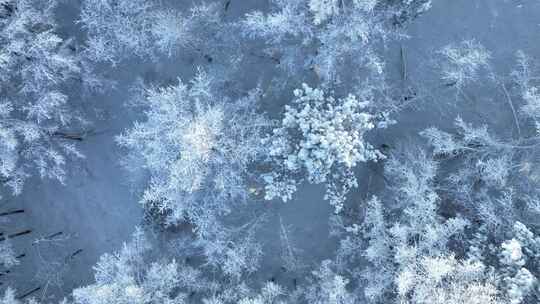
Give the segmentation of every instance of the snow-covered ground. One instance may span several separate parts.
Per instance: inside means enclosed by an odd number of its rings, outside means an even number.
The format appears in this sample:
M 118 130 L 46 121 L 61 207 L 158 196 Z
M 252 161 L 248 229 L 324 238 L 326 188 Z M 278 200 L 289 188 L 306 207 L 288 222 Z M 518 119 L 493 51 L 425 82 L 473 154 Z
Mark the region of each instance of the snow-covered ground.
M 27 254 L 3 282 L 24 291 L 39 287 L 46 294 L 61 296 L 66 294 L 74 288 L 92 282 L 92 267 L 100 255 L 118 248 L 129 236 L 142 219 L 142 209 L 138 202 L 138 193 L 134 193 L 119 162 L 121 153 L 113 138 L 130 125 L 138 115 L 124 105 L 129 100 L 129 89 L 138 76 L 157 84 L 169 82 L 179 76 L 191 75 L 199 62 L 188 57 L 157 64 L 131 62 L 111 71 L 108 75 L 117 82 L 116 89 L 89 98 L 86 108 L 95 119 L 92 127 L 93 131 L 79 146 L 86 158 L 80 165 L 71 168 L 65 185 L 33 178 L 28 182 L 22 195 L 8 199 L 4 209 L 25 209 L 25 213 L 11 216 L 11 222 L 4 224 L 13 232 L 32 229 L 32 233 L 14 240 L 16 252 Z M 497 74 L 508 75 L 515 63 L 515 51 L 522 50 L 536 60 L 540 60 L 540 1 L 519 0 L 435 0 L 431 9 L 410 25 L 408 32 L 410 39 L 388 45 L 384 51 L 391 79 L 400 79 L 400 44 L 404 47 L 409 81 L 412 85 L 426 83 L 433 72 L 429 64 L 438 49 L 452 42 L 473 39 L 481 43 L 491 52 L 493 69 Z M 329 236 L 328 220 L 333 210 L 323 198 L 323 190 L 316 186 L 306 186 L 296 194 L 294 200 L 285 204 L 280 202 L 258 202 L 268 209 L 268 218 L 260 235 L 261 241 L 265 242 L 265 255 L 261 271 L 256 275 L 266 280 L 274 278 L 288 282 L 293 279 L 280 269 L 279 217 L 290 230 L 291 239 L 296 243 L 302 260 L 310 269 L 326 258 L 331 258 L 337 241 Z M 482 91 L 466 91 L 470 99 L 467 103 L 461 102 L 451 109 L 438 107 L 438 93 L 428 94 L 417 108 L 401 113 L 399 127 L 380 132 L 374 142 L 392 145 L 431 125 L 449 127 L 457 114 L 493 125 L 505 136 L 512 136 L 512 115 L 501 91 L 496 99 L 485 99 Z M 68 265 L 61 277 L 63 284 L 59 289 L 52 279 L 48 288 L 36 276 L 45 264 L 43 260 L 65 263 L 67 258 Z M 363 166 L 359 174 L 360 188 L 351 195 L 350 204 L 359 203 L 364 199 L 369 175 L 377 171 Z M 242 1 L 232 0 L 231 7 L 232 15 L 247 11 Z M 53 241 L 32 242 L 36 240 L 62 231 Z M 264 106 L 277 112 L 281 108 L 273 105 Z M 83 251 L 69 259 L 79 248 Z M 75 13 L 75 9 L 66 8 L 66 12 Z M 54 274 L 49 268 L 45 273 Z M 277 106 L 284 101 L 275 101 Z

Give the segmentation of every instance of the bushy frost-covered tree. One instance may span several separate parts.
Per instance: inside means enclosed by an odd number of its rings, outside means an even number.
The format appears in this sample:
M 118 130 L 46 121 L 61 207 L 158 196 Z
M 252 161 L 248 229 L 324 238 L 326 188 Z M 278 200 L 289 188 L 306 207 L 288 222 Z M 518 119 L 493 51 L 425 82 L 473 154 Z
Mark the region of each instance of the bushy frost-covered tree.
M 481 304 L 496 304 L 509 303 L 501 296 L 496 284 L 496 278 L 481 262 L 468 260 L 462 261 L 458 260 L 453 256 L 439 256 L 435 257 L 424 257 L 416 264 L 407 265 L 397 276 L 396 281 L 399 297 L 398 303 L 417 304 L 456 304 L 460 303 Z
M 283 304 L 288 303 L 284 299 L 285 292 L 283 288 L 276 284 L 272 282 L 267 282 L 258 294 L 244 296 L 236 303 L 241 304 Z
M 118 144 L 127 149 L 126 168 L 130 171 L 143 170 L 151 176 L 140 202 L 146 207 L 161 214 L 166 218 L 166 224 L 176 224 L 184 221 L 193 225 L 194 230 L 201 240 L 207 240 L 207 256 L 223 257 L 224 250 L 228 245 L 235 230 L 226 228 L 219 224 L 228 215 L 241 208 L 250 195 L 249 186 L 251 176 L 248 171 L 248 167 L 261 157 L 264 150 L 260 143 L 263 130 L 269 126 L 268 121 L 256 111 L 256 104 L 259 94 L 256 90 L 247 96 L 234 101 L 218 95 L 210 77 L 201 72 L 191 83 L 185 84 L 180 79 L 178 84 L 163 88 L 148 89 L 142 105 L 144 109 L 144 121 L 134 123 L 134 127 L 117 137 Z M 238 250 L 231 254 L 230 259 L 241 253 L 258 253 L 248 232 L 243 241 L 237 240 Z M 250 268 L 256 264 L 244 262 L 245 268 Z M 222 267 L 228 263 L 215 263 Z M 140 164 L 133 168 L 131 164 Z M 212 251 L 220 255 L 210 254 Z
M 266 14 L 260 11 L 248 13 L 242 25 L 246 36 L 264 40 L 268 46 L 265 52 L 273 58 L 279 58 L 279 65 L 289 73 L 295 75 L 304 70 L 313 70 L 320 79 L 326 84 L 334 84 L 342 81 L 342 70 L 353 64 L 358 72 L 367 70 L 377 76 L 383 72 L 384 63 L 375 52 L 372 42 L 383 40 L 394 34 L 394 25 L 406 23 L 406 19 L 413 17 L 427 10 L 430 6 L 430 0 L 403 0 L 389 1 L 367 0 L 294 0 L 290 1 L 274 0 L 272 4 L 272 12 Z
M 152 10 L 155 6 L 154 1 L 136 0 L 132 1 L 100 0 L 85 0 L 82 4 L 80 21 L 85 29 L 88 33 L 88 42 L 87 56 L 94 61 L 109 61 L 113 63 L 126 54 L 133 54 L 143 57 L 153 55 L 152 28 L 155 20 L 152 14 Z
M 201 300 L 203 304 L 283 304 L 290 303 L 284 289 L 280 286 L 272 282 L 266 282 L 258 291 L 249 287 L 245 282 L 233 285 L 231 284 L 225 288 L 217 292 L 211 292 Z
M 338 212 L 342 209 L 346 196 L 350 189 L 358 186 L 353 170 L 359 162 L 383 160 L 384 156 L 364 139 L 365 133 L 375 128 L 376 124 L 375 116 L 367 112 L 370 101 L 361 101 L 352 95 L 339 99 L 326 95 L 321 89 L 314 89 L 305 84 L 302 89 L 298 89 L 294 91 L 295 98 L 292 104 L 285 107 L 285 113 L 280 126 L 274 129 L 271 135 L 263 141 L 269 146 L 269 158 L 273 171 L 263 177 L 266 183 L 266 199 L 280 198 L 284 201 L 290 200 L 298 185 L 305 179 L 311 183 L 328 183 L 326 197 Z
M 172 223 L 186 219 L 197 222 L 197 217 L 208 212 L 217 214 L 231 212 L 230 201 L 244 201 L 249 195 L 247 184 L 248 166 L 260 157 L 263 150 L 259 143 L 263 131 L 269 124 L 264 117 L 256 113 L 257 92 L 253 92 L 248 96 L 235 101 L 231 101 L 217 95 L 212 87 L 211 79 L 205 73 L 201 73 L 189 84 L 184 84 L 180 79 L 178 84 L 163 88 L 148 89 L 144 100 L 145 120 L 138 123 L 117 138 L 118 143 L 128 149 L 127 170 L 138 170 L 129 166 L 129 161 L 136 158 L 151 175 L 151 179 L 141 201 L 145 205 L 155 208 L 168 215 L 168 221 Z
M 457 169 L 448 173 L 448 177 L 441 180 L 442 187 L 446 188 L 446 193 L 456 205 L 464 206 L 470 213 L 471 220 L 480 221 L 489 234 L 500 241 L 504 238 L 506 231 L 517 220 L 525 221 L 529 220 L 527 214 L 531 213 L 537 214 L 539 210 L 537 204 L 538 190 L 537 186 L 538 182 L 532 172 L 534 165 L 536 141 L 532 139 L 525 139 L 515 142 L 506 142 L 492 135 L 486 125 L 475 126 L 458 117 L 455 123 L 456 129 L 454 133 L 445 132 L 435 128 L 429 128 L 420 133 L 426 138 L 433 149 L 434 155 L 445 162 L 460 163 Z
M 511 74 L 513 80 L 517 85 L 519 89 L 519 94 L 523 101 L 523 103 L 520 108 L 520 111 L 523 116 L 535 123 L 536 133 L 540 133 L 540 94 L 538 85 L 534 80 L 533 70 L 535 70 L 535 66 L 531 58 L 521 51 L 517 51 L 516 55 L 518 64 L 516 69 Z
M 526 262 L 526 257 L 523 252 L 522 244 L 517 239 L 512 239 L 506 241 L 501 244 L 500 263 L 505 266 L 503 271 L 505 275 L 504 284 L 506 285 L 510 299 L 512 304 L 516 304 L 521 303 L 527 294 L 531 292 L 534 286 L 537 285 L 537 280 L 533 274 L 527 269 L 523 267 Z
M 456 44 L 450 44 L 444 47 L 438 52 L 442 59 L 441 65 L 442 67 L 442 78 L 447 86 L 454 86 L 459 90 L 466 84 L 477 79 L 479 71 L 482 69 L 487 69 L 489 65 L 490 54 L 481 44 L 474 40 L 466 40 Z
M 214 218 L 206 218 L 204 225 L 208 226 L 196 227 L 196 231 L 198 238 L 194 243 L 195 246 L 201 248 L 209 266 L 220 269 L 226 275 L 238 280 L 243 273 L 252 273 L 259 269 L 259 262 L 263 254 L 261 245 L 255 237 L 255 235 L 259 228 L 260 223 L 258 218 L 239 227 L 229 227 L 222 224 L 221 219 L 217 216 Z M 204 224 L 199 221 L 194 223 L 195 225 L 200 224 Z
M 440 186 L 444 191 L 449 207 L 453 204 L 466 211 L 465 215 L 473 225 L 468 228 L 475 233 L 469 241 L 470 245 L 468 254 L 474 261 L 480 261 L 493 269 L 493 274 L 496 278 L 496 286 L 502 296 L 506 299 L 506 303 L 528 303 L 538 299 L 537 284 L 538 238 L 520 221 L 537 222 L 531 214 L 538 214 L 536 199 L 538 197 L 537 182 L 531 173 L 537 145 L 536 139 L 519 138 L 516 142 L 506 142 L 495 137 L 488 130 L 487 126 L 475 126 L 457 118 L 456 123 L 456 133 L 449 133 L 431 127 L 421 133 L 427 139 L 433 149 L 433 154 L 442 161 L 450 163 L 455 170 L 447 173 L 448 177 L 439 181 Z
M 307 303 L 320 304 L 351 304 L 356 303 L 357 297 L 352 293 L 347 290 L 348 280 L 342 276 L 333 272 L 331 265 L 331 261 L 327 260 L 322 262 L 321 266 L 318 270 L 314 271 L 310 282 L 303 292 Z
M 102 255 L 95 268 L 95 283 L 74 290 L 73 295 L 74 303 L 80 304 L 129 303 L 185 303 L 190 292 L 199 291 L 209 287 L 198 271 L 186 265 L 181 265 L 173 260 L 169 262 L 153 262 L 149 260 L 151 252 L 151 245 L 141 230 L 137 230 L 129 243 L 124 244 L 123 248 L 118 253 Z
M 412 149 L 393 155 L 385 165 L 385 176 L 392 182 L 391 186 L 393 190 L 395 204 L 402 208 L 401 222 L 395 223 L 389 232 L 399 245 L 393 247 L 398 251 L 414 250 L 415 255 L 419 254 L 434 255 L 445 250 L 447 244 L 453 236 L 458 235 L 469 224 L 466 220 L 459 216 L 452 218 L 446 219 L 439 215 L 439 204 L 441 199 L 436 191 L 435 179 L 438 169 L 438 164 L 424 151 L 420 149 Z M 414 246 L 410 247 L 411 240 L 416 240 Z
M 489 238 L 482 239 L 478 237 L 470 241 L 469 253 L 473 259 L 478 260 L 493 266 L 496 275 L 498 279 L 497 284 L 500 291 L 508 299 L 508 303 L 516 304 L 523 303 L 532 303 L 539 298 L 538 282 L 537 278 L 540 274 L 538 270 L 540 251 L 540 238 L 533 233 L 529 228 L 520 222 L 515 222 L 508 233 L 508 238 L 499 244 L 491 244 Z
M 363 292 L 368 299 L 374 299 L 383 295 L 385 290 L 391 289 L 395 273 L 393 257 L 393 242 L 390 234 L 388 228 L 389 223 L 382 203 L 378 198 L 374 196 L 366 202 L 366 211 L 362 225 L 354 224 L 344 228 L 344 238 L 340 240 L 340 245 L 337 254 L 337 261 L 339 268 L 347 272 L 349 276 L 360 282 L 369 282 L 364 286 L 359 286 L 354 291 L 359 293 Z M 369 261 L 369 265 L 360 267 L 352 265 L 357 265 L 366 259 Z M 366 248 L 363 253 L 362 248 Z
M 419 133 L 426 138 L 433 150 L 435 157 L 453 157 L 464 154 L 471 153 L 485 154 L 492 152 L 493 149 L 497 149 L 512 148 L 509 144 L 504 143 L 489 133 L 487 125 L 473 126 L 475 125 L 465 122 L 459 115 L 454 122 L 456 130 L 455 134 L 451 134 L 433 127 L 427 129 Z
M 202 269 L 172 260 L 155 248 L 149 236 L 139 229 L 134 234 L 131 241 L 124 245 L 121 250 L 113 254 L 103 254 L 95 267 L 95 280 L 93 284 L 75 289 L 72 294 L 73 304 L 120 304 L 173 303 L 177 304 L 188 303 L 223 304 L 284 304 L 286 299 L 285 289 L 272 282 L 268 282 L 258 291 L 248 286 L 245 282 L 238 280 L 228 280 L 219 272 L 205 273 Z
M 217 4 L 200 4 L 193 7 L 185 13 L 160 5 L 159 1 L 133 0 L 85 0 L 82 7 L 80 21 L 88 34 L 86 54 L 92 61 L 116 64 L 132 55 L 145 59 L 156 59 L 159 54 L 171 56 L 183 49 L 200 52 L 209 47 L 209 43 L 220 27 L 221 20 Z
M 367 299 L 373 303 L 400 303 L 400 290 L 398 278 L 400 274 L 413 265 L 419 265 L 423 259 L 447 254 L 450 241 L 455 241 L 470 223 L 458 215 L 447 219 L 439 214 L 440 197 L 436 191 L 434 181 L 438 168 L 437 163 L 423 150 L 417 148 L 394 153 L 385 164 L 385 176 L 390 184 L 392 202 L 388 202 L 384 205 L 376 196 L 368 202 L 363 225 L 354 224 L 345 227 L 346 237 L 342 240 L 338 255 L 338 266 L 346 271 L 359 282 Z M 354 266 L 367 259 L 369 263 L 367 267 Z M 390 213 L 396 220 L 390 223 Z
M 0 17 L 0 67 L 2 76 L 0 76 L 2 101 L 0 99 L 0 175 L 2 183 L 9 186 L 15 194 L 20 193 L 24 180 L 35 170 L 40 176 L 64 181 L 65 173 L 65 165 L 69 157 L 81 158 L 82 156 L 68 139 L 75 139 L 79 137 L 66 131 L 82 121 L 76 110 L 71 107 L 69 97 L 64 91 L 65 87 L 81 77 L 82 68 L 74 53 L 67 47 L 68 43 L 55 33 L 56 27 L 54 16 L 56 1 L 12 0 L 2 2 Z

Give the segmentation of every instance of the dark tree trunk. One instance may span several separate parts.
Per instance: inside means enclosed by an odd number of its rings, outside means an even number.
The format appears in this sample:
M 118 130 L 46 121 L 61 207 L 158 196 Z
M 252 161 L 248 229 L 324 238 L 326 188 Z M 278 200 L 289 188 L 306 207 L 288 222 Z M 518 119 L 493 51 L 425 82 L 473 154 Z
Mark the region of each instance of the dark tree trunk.
M 33 231 L 31 230 L 25 230 L 23 231 L 11 234 L 6 237 L 2 235 L 1 237 L 0 235 L 0 241 L 6 241 L 4 240 L 9 239 L 24 235 L 29 234 Z
M 30 290 L 24 293 L 17 297 L 18 301 L 19 300 L 23 299 L 40 290 L 41 288 L 42 287 L 37 287 L 35 288 Z
M 18 210 L 14 210 L 0 213 L 0 217 L 2 216 L 6 216 L 20 213 L 24 213 L 24 209 L 16 209 Z
M 64 139 L 74 140 L 79 141 L 83 141 L 85 133 L 67 132 L 63 132 L 57 131 L 59 132 L 54 132 L 53 135 Z

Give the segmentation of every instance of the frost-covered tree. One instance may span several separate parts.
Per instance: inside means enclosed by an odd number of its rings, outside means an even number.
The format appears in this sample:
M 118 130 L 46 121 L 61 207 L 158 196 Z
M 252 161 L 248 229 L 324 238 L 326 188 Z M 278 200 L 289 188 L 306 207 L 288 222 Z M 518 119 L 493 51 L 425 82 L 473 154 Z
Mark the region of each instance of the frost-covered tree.
M 185 12 L 179 9 L 167 7 L 154 0 L 150 1 L 142 0 L 84 0 L 81 11 L 80 22 L 87 33 L 87 47 L 84 54 L 91 60 L 97 62 L 109 62 L 115 65 L 123 60 L 133 56 L 143 59 L 155 60 L 160 55 L 172 56 L 183 50 L 201 53 L 217 47 L 217 40 L 213 39 L 222 27 L 221 21 L 220 6 L 216 4 L 197 4 Z
M 364 287 L 357 286 L 355 291 L 359 293 L 363 292 L 368 299 L 374 299 L 383 295 L 385 290 L 391 289 L 395 273 L 393 257 L 393 242 L 388 227 L 389 223 L 382 202 L 375 196 L 366 202 L 366 211 L 362 225 L 355 223 L 349 226 L 343 227 L 344 232 L 344 236 L 340 241 L 340 245 L 337 254 L 337 263 L 340 269 L 347 272 L 349 276 L 360 282 L 368 282 Z M 361 268 L 353 265 L 360 265 L 359 263 L 366 259 L 371 263 Z M 361 251 L 365 248 L 364 252 Z
M 537 283 L 537 280 L 533 274 L 527 269 L 523 267 L 526 262 L 526 257 L 523 252 L 522 244 L 518 240 L 513 238 L 514 239 L 508 240 L 501 244 L 500 263 L 504 266 L 503 270 L 505 274 L 504 283 L 506 286 L 512 304 L 517 304 L 522 303 L 523 299 L 529 294 Z
M 208 288 L 209 283 L 200 277 L 200 272 L 186 265 L 181 265 L 175 261 L 164 262 L 151 260 L 152 246 L 142 230 L 137 230 L 129 243 L 124 244 L 123 248 L 118 253 L 102 255 L 95 267 L 95 283 L 73 290 L 74 303 L 81 304 L 93 304 L 116 303 L 120 304 L 151 303 L 185 303 L 190 293 Z
M 335 273 L 331 266 L 331 261 L 326 260 L 321 263 L 321 267 L 317 270 L 312 272 L 313 276 L 303 292 L 303 297 L 306 299 L 307 303 L 320 304 L 350 304 L 357 303 L 357 297 L 352 293 L 347 290 L 348 280 L 342 276 Z
M 117 138 L 118 143 L 127 150 L 128 154 L 125 160 L 126 168 L 131 172 L 141 170 L 148 174 L 150 179 L 140 202 L 148 209 L 164 216 L 166 226 L 184 222 L 192 223 L 194 231 L 201 240 L 206 240 L 207 257 L 214 256 L 222 258 L 238 229 L 226 228 L 220 224 L 226 216 L 240 209 L 250 196 L 249 184 L 254 177 L 247 168 L 263 156 L 264 149 L 260 143 L 262 132 L 270 125 L 265 117 L 257 113 L 258 92 L 254 91 L 235 101 L 219 95 L 210 77 L 202 72 L 190 83 L 186 84 L 179 80 L 178 84 L 163 88 L 152 88 L 147 90 L 141 106 L 144 110 L 144 120 L 135 123 L 133 127 Z M 258 252 L 251 236 L 252 231 L 244 234 L 243 242 L 237 239 L 238 251 L 231 252 L 230 258 L 238 254 L 246 258 L 246 254 Z M 244 267 L 249 269 L 254 263 L 243 261 Z M 215 262 L 221 267 L 228 263 Z
M 359 290 L 363 290 L 366 298 L 373 303 L 400 303 L 398 275 L 414 265 L 419 265 L 423 259 L 447 254 L 450 242 L 455 242 L 469 224 L 462 216 L 446 218 L 440 214 L 439 207 L 441 200 L 436 190 L 434 180 L 438 170 L 438 164 L 424 151 L 418 148 L 410 149 L 406 148 L 392 154 L 385 164 L 385 176 L 391 190 L 388 200 L 385 205 L 376 196 L 367 202 L 364 222 L 360 225 L 356 222 L 344 227 L 346 237 L 342 240 L 338 254 L 338 267 L 349 274 L 358 284 Z M 369 263 L 366 267 L 360 266 L 365 259 Z
M 445 205 L 437 208 L 449 212 L 453 210 L 463 210 L 462 216 L 468 220 L 467 230 L 472 234 L 467 241 L 470 245 L 467 253 L 469 262 L 484 264 L 493 278 L 490 284 L 496 288 L 499 301 L 506 303 L 533 303 L 538 300 L 537 283 L 538 239 L 532 231 L 518 221 L 536 222 L 531 214 L 537 214 L 537 182 L 531 172 L 534 168 L 535 149 L 538 144 L 535 138 L 520 138 L 516 141 L 504 141 L 494 136 L 486 125 L 478 126 L 468 123 L 458 117 L 455 122 L 456 130 L 452 134 L 435 128 L 429 128 L 421 132 L 432 148 L 432 153 L 446 168 L 444 175 L 435 174 L 438 190 L 435 195 L 444 197 Z M 455 246 L 456 254 L 463 254 L 463 247 Z M 410 283 L 412 290 L 421 286 L 417 283 Z M 388 249 L 387 242 L 376 248 Z M 410 214 L 419 215 L 421 211 L 417 210 Z M 423 191 L 421 187 L 406 187 Z M 380 229 L 373 231 L 380 235 Z M 406 172 L 400 168 L 397 172 Z M 421 234 L 430 234 L 427 230 Z M 383 241 L 388 236 L 383 235 Z M 405 298 L 411 298 L 410 293 Z
M 383 73 L 384 62 L 375 51 L 374 42 L 384 40 L 389 36 L 400 36 L 395 33 L 399 25 L 406 23 L 405 19 L 410 19 L 430 8 L 430 0 L 402 0 L 390 1 L 368 0 L 294 0 L 290 1 L 280 0 L 273 0 L 270 14 L 257 11 L 247 14 L 242 26 L 246 37 L 264 40 L 267 45 L 266 54 L 278 60 L 279 66 L 292 75 L 297 75 L 303 71 L 312 70 L 326 84 L 336 84 L 345 79 L 344 70 L 352 65 L 356 67 L 354 73 L 367 71 L 378 77 Z
M 236 303 L 241 304 L 283 304 L 288 303 L 283 299 L 285 294 L 284 289 L 280 286 L 272 282 L 267 282 L 258 294 L 242 296 L 240 300 Z
M 519 94 L 523 101 L 522 105 L 520 107 L 521 114 L 529 120 L 534 122 L 536 133 L 540 133 L 540 99 L 539 84 L 535 81 L 533 73 L 536 69 L 536 67 L 531 58 L 521 51 L 516 52 L 517 62 L 517 67 L 511 74 L 512 79 L 519 89 Z
M 456 304 L 460 303 L 483 304 L 497 304 L 508 303 L 497 288 L 496 277 L 481 262 L 468 260 L 462 261 L 458 260 L 453 256 L 440 256 L 436 257 L 424 257 L 418 263 L 408 265 L 400 272 L 396 278 L 396 283 L 400 300 L 395 303 L 412 304 Z
M 526 226 L 520 222 L 515 222 L 508 233 L 508 238 L 498 244 L 492 241 L 487 237 L 476 237 L 470 241 L 469 254 L 472 259 L 480 261 L 491 266 L 497 278 L 497 286 L 501 294 L 504 294 L 509 303 L 515 304 L 524 303 L 533 303 L 539 300 L 540 294 L 538 288 L 538 282 L 537 278 L 540 274 L 538 270 L 540 251 L 540 238 Z
M 154 47 L 152 39 L 152 28 L 156 19 L 153 18 L 152 11 L 155 6 L 154 1 L 137 0 L 133 1 L 91 0 L 85 0 L 82 4 L 80 21 L 85 29 L 88 33 L 88 43 L 87 57 L 95 61 L 104 61 L 115 62 L 127 54 L 134 54 L 141 57 L 152 56 Z
M 376 250 L 383 249 L 383 253 L 390 248 L 393 264 L 397 266 L 398 273 L 408 266 L 417 263 L 424 257 L 431 257 L 446 253 L 450 241 L 462 233 L 464 229 L 469 223 L 463 218 L 458 216 L 446 219 L 439 214 L 440 197 L 435 190 L 434 180 L 438 167 L 436 162 L 431 159 L 421 150 L 415 149 L 411 151 L 407 151 L 402 155 L 394 155 L 385 166 L 385 174 L 392 183 L 395 203 L 402 208 L 399 221 L 389 226 L 387 234 L 390 238 L 390 247 L 388 245 L 387 235 L 379 232 L 374 235 L 383 237 L 371 241 L 367 251 L 370 262 L 374 265 L 387 262 L 387 257 L 383 255 L 378 256 L 369 250 Z M 367 280 L 372 272 L 367 272 L 364 276 Z M 375 233 L 372 229 L 379 226 L 371 225 L 370 233 Z M 386 290 L 378 290 L 379 295 Z M 369 290 L 375 291 L 375 286 Z M 371 269 L 376 272 L 376 268 Z
M 272 282 L 268 282 L 258 291 L 242 281 L 223 278 L 221 272 L 204 272 L 204 265 L 189 266 L 187 262 L 181 263 L 169 258 L 167 254 L 157 250 L 156 240 L 138 228 L 133 235 L 131 241 L 125 244 L 120 251 L 112 254 L 103 254 L 94 268 L 95 272 L 95 282 L 89 285 L 75 289 L 72 294 L 73 304 L 102 304 L 173 303 L 177 304 L 188 303 L 223 304 L 285 304 L 286 294 L 283 288 Z
M 537 202 L 538 192 L 537 188 L 538 182 L 534 173 L 536 169 L 535 161 L 536 155 L 535 148 L 538 144 L 534 138 L 515 141 L 504 141 L 496 137 L 488 130 L 487 125 L 477 126 L 466 122 L 458 117 L 455 122 L 456 130 L 452 134 L 435 128 L 429 128 L 420 133 L 428 142 L 433 150 L 434 155 L 446 163 L 452 162 L 461 164 L 448 174 L 447 178 L 441 180 L 441 186 L 446 190 L 446 194 L 456 205 L 465 207 L 472 221 L 480 221 L 488 233 L 499 241 L 503 240 L 508 228 L 512 226 L 515 221 L 529 221 L 528 213 L 537 214 L 539 210 Z
M 259 143 L 263 130 L 269 126 L 268 121 L 256 112 L 257 91 L 236 101 L 232 101 L 218 95 L 212 86 L 211 79 L 205 73 L 200 73 L 190 84 L 184 84 L 180 79 L 178 84 L 163 88 L 148 89 L 143 103 L 145 118 L 117 138 L 118 143 L 129 151 L 126 165 L 128 170 L 139 170 L 128 165 L 134 160 L 150 173 L 151 179 L 141 201 L 145 205 L 155 208 L 168 215 L 168 222 L 173 223 L 186 219 L 197 222 L 197 217 L 202 216 L 207 212 L 218 214 L 231 212 L 231 201 L 244 201 L 249 195 L 247 184 L 248 166 L 261 157 L 263 150 Z M 204 223 L 199 222 L 201 230 Z
M 302 89 L 298 89 L 294 91 L 295 98 L 291 105 L 285 106 L 285 113 L 280 125 L 272 130 L 271 135 L 264 139 L 264 144 L 269 146 L 269 160 L 272 167 L 272 172 L 265 175 L 266 188 L 265 199 L 280 198 L 284 201 L 290 200 L 299 183 L 305 180 L 314 184 L 327 183 L 327 193 L 325 197 L 335 207 L 336 213 L 342 209 L 346 196 L 350 189 L 358 186 L 353 170 L 360 162 L 375 161 L 384 158 L 383 154 L 371 146 L 364 138 L 365 134 L 376 127 L 376 117 L 367 111 L 370 101 L 363 101 L 352 95 L 339 99 L 326 95 L 321 89 L 314 89 L 305 84 Z
M 456 44 L 450 44 L 442 48 L 438 53 L 441 57 L 441 61 L 439 64 L 441 65 L 442 73 L 441 77 L 447 86 L 453 86 L 460 90 L 468 83 L 477 80 L 479 72 L 483 69 L 485 70 L 489 68 L 489 64 L 490 54 L 481 44 L 474 40 L 466 40 Z
M 253 273 L 259 269 L 259 263 L 263 253 L 261 244 L 255 237 L 256 232 L 259 230 L 260 220 L 256 219 L 239 227 L 229 227 L 223 224 L 218 217 L 213 218 L 206 218 L 205 223 L 195 222 L 194 224 L 208 225 L 201 227 L 196 227 L 197 239 L 193 244 L 201 249 L 206 259 L 209 266 L 220 269 L 226 275 L 238 280 L 244 273 Z
M 0 177 L 3 184 L 9 186 L 15 194 L 20 193 L 25 179 L 35 172 L 44 177 L 63 181 L 65 176 L 65 164 L 69 158 L 82 158 L 71 139 L 81 139 L 78 135 L 71 132 L 83 122 L 76 110 L 70 105 L 71 101 L 65 90 L 67 86 L 82 78 L 82 67 L 75 54 L 68 47 L 69 41 L 65 41 L 55 33 L 56 27 L 54 12 L 56 1 L 12 0 L 3 1 L 0 16 L 0 67 L 1 71 L 0 130 Z

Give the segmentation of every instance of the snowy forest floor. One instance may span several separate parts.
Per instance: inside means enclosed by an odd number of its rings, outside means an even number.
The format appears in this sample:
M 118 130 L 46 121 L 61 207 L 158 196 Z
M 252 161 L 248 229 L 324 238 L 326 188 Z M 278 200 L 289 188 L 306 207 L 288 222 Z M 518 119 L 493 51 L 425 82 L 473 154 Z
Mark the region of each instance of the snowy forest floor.
M 95 117 L 91 134 L 79 145 L 86 158 L 79 167 L 71 168 L 65 185 L 33 178 L 21 196 L 9 199 L 2 209 L 24 209 L 25 213 L 12 215 L 8 224 L 12 231 L 31 229 L 33 233 L 14 239 L 17 252 L 26 254 L 20 266 L 14 267 L 8 283 L 22 292 L 41 287 L 38 293 L 60 297 L 67 294 L 74 288 L 92 282 L 92 268 L 101 254 L 113 251 L 129 238 L 136 226 L 142 222 L 143 211 L 119 161 L 121 153 L 113 138 L 129 126 L 138 116 L 124 104 L 129 100 L 129 90 L 138 76 L 154 84 L 166 83 L 179 76 L 191 76 L 198 61 L 180 56 L 177 60 L 158 64 L 131 62 L 111 72 L 108 76 L 116 81 L 116 88 L 103 95 L 93 96 L 95 107 L 88 106 L 89 117 Z M 400 46 L 404 51 L 409 84 L 421 84 L 427 81 L 426 71 L 435 51 L 449 43 L 466 39 L 475 39 L 491 51 L 493 68 L 497 74 L 508 75 L 515 63 L 515 52 L 520 49 L 537 61 L 540 53 L 539 31 L 530 29 L 540 29 L 540 1 L 513 0 L 439 0 L 433 2 L 433 8 L 412 23 L 407 32 L 411 38 L 398 44 L 390 44 L 383 50 L 391 79 L 400 81 L 401 65 Z M 289 203 L 273 202 L 259 202 L 271 211 L 260 237 L 264 244 L 265 254 L 260 274 L 264 279 L 291 280 L 285 276 L 280 277 L 279 244 L 279 217 L 290 229 L 291 237 L 300 250 L 301 259 L 310 269 L 324 259 L 332 256 L 337 241 L 329 236 L 328 220 L 333 210 L 323 198 L 323 187 L 305 186 Z M 458 114 L 476 123 L 486 123 L 502 136 L 511 137 L 513 132 L 511 111 L 504 100 L 503 92 L 498 92 L 496 100 L 486 99 L 483 91 L 466 91 L 469 101 L 457 103 L 452 109 L 440 107 L 436 99 L 426 95 L 424 102 L 400 115 L 398 128 L 391 128 L 372 140 L 377 144 L 386 143 L 392 147 L 404 138 L 413 137 L 421 130 L 435 124 L 442 128 L 449 127 Z M 359 188 L 351 196 L 349 204 L 359 204 L 366 196 L 369 176 L 376 173 L 372 166 L 359 167 Z M 230 8 L 233 14 L 241 14 L 248 9 L 243 2 L 249 2 L 250 9 L 257 2 L 232 0 Z M 66 31 L 77 28 L 72 24 L 77 17 L 68 14 L 76 11 L 66 4 L 64 26 Z M 266 106 L 275 115 L 281 111 L 281 101 Z

